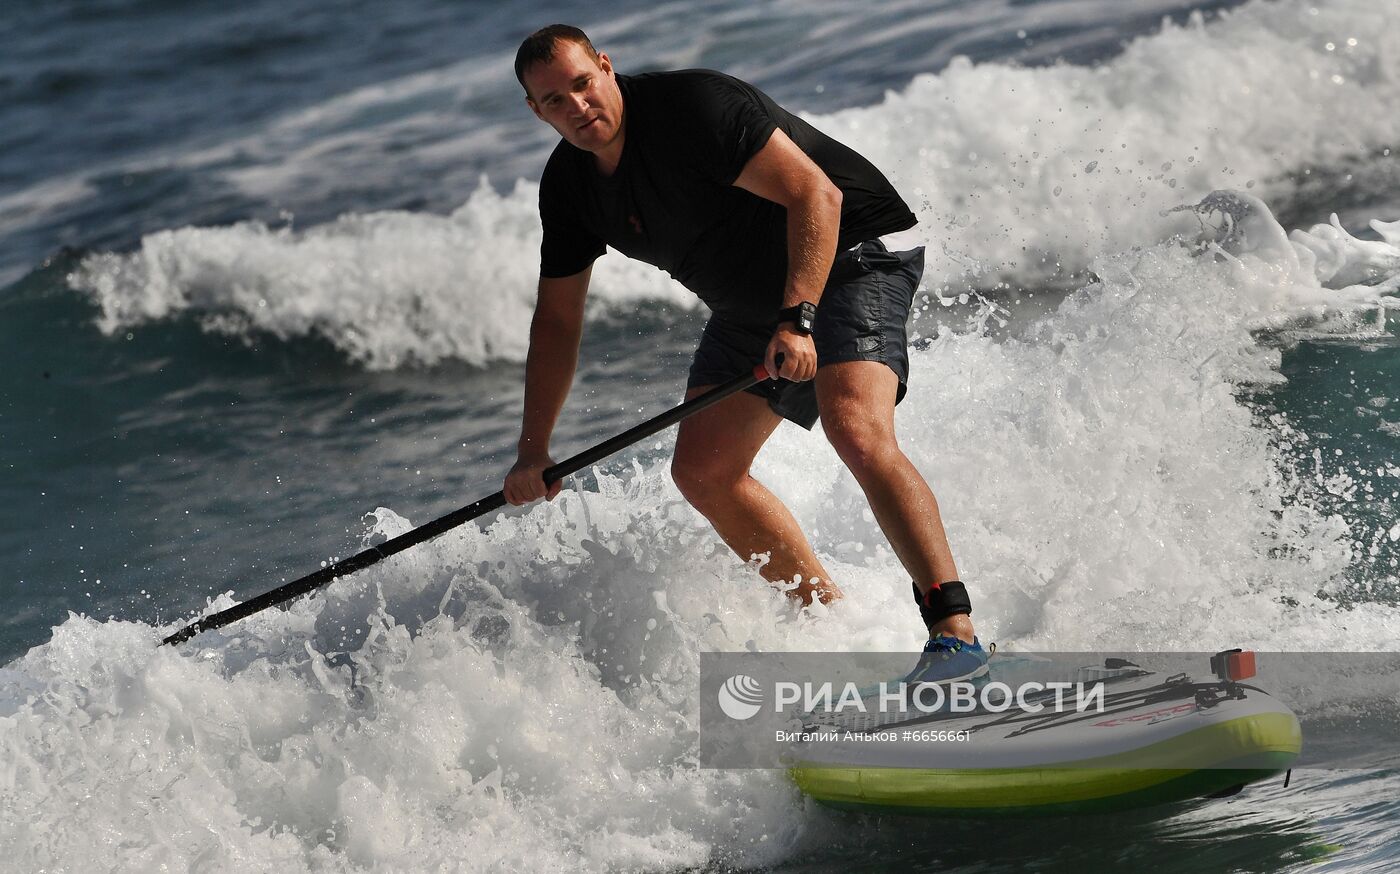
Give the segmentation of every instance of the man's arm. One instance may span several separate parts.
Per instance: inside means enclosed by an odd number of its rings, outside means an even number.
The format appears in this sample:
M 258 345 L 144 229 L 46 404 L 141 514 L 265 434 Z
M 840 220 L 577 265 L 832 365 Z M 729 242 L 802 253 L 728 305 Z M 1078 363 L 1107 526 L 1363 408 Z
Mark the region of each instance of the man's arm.
M 840 224 L 842 192 L 826 175 L 781 129 L 774 131 L 762 149 L 749 159 L 734 185 L 787 208 L 787 236 L 788 270 L 782 302 L 784 309 L 804 301 L 818 304 L 835 256 Z M 779 375 L 773 361 L 776 353 L 785 354 L 781 376 L 796 381 L 811 379 L 816 373 L 816 353 L 810 338 L 795 332 L 790 324 L 784 323 L 769 346 L 766 361 L 770 374 Z
M 576 368 L 583 323 L 584 304 L 592 270 L 591 266 L 567 278 L 540 278 L 537 303 L 531 325 L 529 349 L 527 356 L 523 419 L 517 461 L 507 477 L 503 491 L 508 502 L 514 505 L 526 504 L 543 496 L 552 500 L 561 488 L 561 481 L 546 487 L 541 474 L 554 463 L 549 454 L 549 441 L 558 416 L 568 395 Z

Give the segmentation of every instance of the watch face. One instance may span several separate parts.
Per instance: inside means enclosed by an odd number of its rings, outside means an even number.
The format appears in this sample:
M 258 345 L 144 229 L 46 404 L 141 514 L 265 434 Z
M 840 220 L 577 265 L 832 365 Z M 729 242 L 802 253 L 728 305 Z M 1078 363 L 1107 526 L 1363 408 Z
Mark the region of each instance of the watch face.
M 816 313 L 816 307 L 809 302 L 803 302 L 799 305 L 781 310 L 779 314 L 780 321 L 791 322 L 797 331 L 807 334 L 811 334 L 814 328 L 814 321 Z

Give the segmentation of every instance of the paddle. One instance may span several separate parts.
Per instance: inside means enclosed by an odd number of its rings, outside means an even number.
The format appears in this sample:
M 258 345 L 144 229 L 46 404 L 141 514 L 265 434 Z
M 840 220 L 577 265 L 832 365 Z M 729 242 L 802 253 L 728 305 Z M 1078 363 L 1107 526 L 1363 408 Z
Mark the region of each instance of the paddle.
M 366 568 L 388 557 L 439 535 L 461 524 L 507 505 L 503 492 L 498 492 L 378 545 L 262 594 L 226 610 L 204 617 L 163 639 L 162 644 L 178 644 L 204 631 L 221 627 L 324 586 L 336 579 Z M 542 477 L 547 484 L 559 480 L 736 393 L 769 378 L 764 365 L 759 365 L 752 373 L 740 376 L 545 470 Z

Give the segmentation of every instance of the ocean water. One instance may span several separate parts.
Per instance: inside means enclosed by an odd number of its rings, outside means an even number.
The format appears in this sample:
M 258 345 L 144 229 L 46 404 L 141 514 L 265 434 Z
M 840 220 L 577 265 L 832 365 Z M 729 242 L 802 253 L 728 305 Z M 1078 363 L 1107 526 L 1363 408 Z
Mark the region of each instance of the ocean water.
M 523 107 L 509 62 L 522 32 L 557 19 L 580 23 L 623 71 L 709 65 L 749 79 L 887 171 L 921 219 L 906 239 L 929 246 L 900 438 L 935 489 L 985 637 L 1013 650 L 1395 650 L 1400 632 L 1400 155 L 1400 5 L 1384 0 L 1191 4 L 1177 0 L 680 3 L 249 2 L 235 7 L 147 0 L 20 3 L 0 8 L 0 587 L 0 850 L 13 870 L 233 871 L 492 870 L 1386 871 L 1400 865 L 1400 780 L 1391 770 L 1304 771 L 1224 800 L 1113 817 L 1013 824 L 858 817 L 817 808 L 777 773 L 700 770 L 694 757 L 699 653 L 708 650 L 917 650 L 922 636 L 903 573 L 822 434 L 781 426 L 755 472 L 788 502 L 849 598 L 800 615 L 725 549 L 669 482 L 667 432 L 575 478 L 557 501 L 469 524 L 280 611 L 269 611 L 175 649 L 153 644 L 180 625 L 497 490 L 514 453 L 537 253 L 536 180 L 553 138 Z M 675 404 L 705 313 L 663 274 L 608 254 L 596 269 L 579 376 L 555 438 L 559 458 Z M 1318 690 L 1294 703 L 1305 714 L 1365 705 L 1356 684 Z

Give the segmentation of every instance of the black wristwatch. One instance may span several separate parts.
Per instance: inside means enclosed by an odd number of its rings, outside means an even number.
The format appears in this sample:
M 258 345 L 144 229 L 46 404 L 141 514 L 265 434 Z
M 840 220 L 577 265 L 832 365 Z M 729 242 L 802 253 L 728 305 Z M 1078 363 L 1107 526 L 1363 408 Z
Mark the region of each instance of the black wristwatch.
M 796 331 L 804 335 L 812 335 L 817 309 L 812 302 L 804 301 L 797 305 L 779 310 L 777 322 L 792 322 Z

